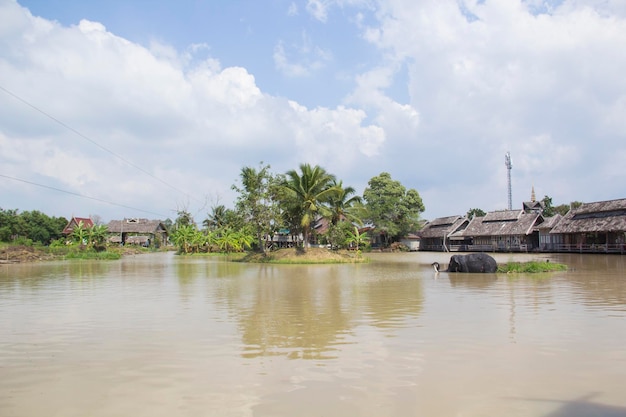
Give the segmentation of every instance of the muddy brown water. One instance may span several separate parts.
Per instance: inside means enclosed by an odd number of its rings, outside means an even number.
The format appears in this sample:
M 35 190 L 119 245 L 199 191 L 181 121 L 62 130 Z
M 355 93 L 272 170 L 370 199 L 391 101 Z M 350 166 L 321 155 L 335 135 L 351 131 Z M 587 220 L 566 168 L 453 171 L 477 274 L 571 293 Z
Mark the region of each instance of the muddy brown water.
M 486 275 L 435 273 L 430 262 L 448 263 L 449 255 L 441 253 L 411 253 L 403 254 L 371 254 L 372 262 L 358 265 L 254 265 L 228 262 L 223 258 L 183 258 L 168 254 L 142 255 L 109 262 L 70 261 L 0 266 L 0 417 L 229 416 L 403 416 L 542 416 L 547 417 L 626 416 L 626 257 L 595 255 L 496 255 L 497 261 L 540 259 L 566 263 L 571 268 L 566 272 L 526 275 Z

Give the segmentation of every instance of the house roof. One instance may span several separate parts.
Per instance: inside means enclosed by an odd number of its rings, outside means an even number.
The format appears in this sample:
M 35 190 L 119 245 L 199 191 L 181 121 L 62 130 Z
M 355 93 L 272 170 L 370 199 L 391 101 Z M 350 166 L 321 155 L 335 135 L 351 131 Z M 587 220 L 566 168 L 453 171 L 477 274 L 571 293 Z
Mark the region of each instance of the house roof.
M 123 220 L 112 220 L 108 225 L 108 232 L 111 233 L 151 233 L 165 232 L 166 229 L 163 223 L 159 220 L 137 219 L 125 219 Z
M 561 220 L 563 217 L 562 215 L 557 213 L 553 216 L 544 218 L 544 222 L 536 226 L 537 229 L 541 230 L 548 231 L 555 227 Z
M 93 220 L 91 218 L 77 217 L 72 217 L 68 223 L 63 230 L 62 233 L 67 235 L 73 233 L 73 231 L 74 227 L 75 227 L 82 222 L 84 228 L 90 228 L 94 226 Z
M 503 211 L 490 212 L 486 216 L 473 218 L 465 229 L 454 233 L 453 237 L 501 236 L 528 235 L 532 233 L 535 226 L 543 221 L 543 217 L 538 213 L 526 213 L 521 210 L 507 210 Z
M 626 199 L 618 199 L 606 201 L 589 203 L 582 204 L 579 208 L 572 210 L 566 214 L 556 226 L 552 229 L 550 233 L 560 234 L 577 233 L 611 232 L 622 231 L 626 232 Z
M 456 216 L 452 216 L 437 218 L 426 224 L 423 229 L 418 232 L 418 233 L 421 238 L 441 238 L 454 232 L 460 228 L 469 219 L 458 215 Z

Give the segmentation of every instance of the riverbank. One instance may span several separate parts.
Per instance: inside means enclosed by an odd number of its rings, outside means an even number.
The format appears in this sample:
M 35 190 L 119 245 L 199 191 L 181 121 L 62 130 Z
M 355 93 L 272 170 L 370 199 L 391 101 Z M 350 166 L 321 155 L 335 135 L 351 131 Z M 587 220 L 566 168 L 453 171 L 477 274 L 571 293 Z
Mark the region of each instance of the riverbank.
M 128 246 L 122 247 L 112 247 L 102 252 L 96 252 L 92 250 L 86 250 L 75 247 L 65 247 L 59 248 L 41 247 L 22 245 L 2 245 L 0 248 L 0 264 L 11 264 L 37 262 L 71 258 L 74 259 L 118 259 L 123 256 L 144 253 L 148 252 L 148 249 Z

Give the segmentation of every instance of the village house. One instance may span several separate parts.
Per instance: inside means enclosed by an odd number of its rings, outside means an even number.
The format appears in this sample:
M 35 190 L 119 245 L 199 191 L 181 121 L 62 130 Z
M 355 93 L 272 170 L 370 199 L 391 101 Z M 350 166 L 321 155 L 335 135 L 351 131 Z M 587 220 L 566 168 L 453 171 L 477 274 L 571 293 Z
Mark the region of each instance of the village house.
M 550 235 L 558 239 L 557 243 L 545 249 L 550 251 L 612 253 L 626 253 L 626 199 L 617 199 L 583 204 L 576 209 L 571 210 L 549 231 Z
M 564 216 L 557 214 L 551 217 L 545 217 L 543 223 L 539 224 L 536 228 L 538 232 L 539 238 L 539 251 L 546 252 L 554 251 L 555 248 L 560 246 L 563 242 L 563 236 L 558 234 L 554 234 L 550 233 L 553 229 L 561 220 Z
M 551 217 L 543 217 L 544 206 L 542 202 L 535 201 L 534 196 L 530 202 L 524 202 L 522 210 L 506 210 L 490 212 L 483 216 L 469 220 L 460 216 L 441 217 L 430 222 L 419 232 L 421 239 L 420 250 L 449 251 L 480 251 L 527 252 L 531 251 L 556 252 L 626 253 L 626 199 L 621 199 L 581 204 L 579 208 L 571 210 L 564 216 L 557 214 Z
M 130 244 L 145 246 L 159 246 L 168 244 L 168 234 L 165 224 L 159 220 L 154 220 L 131 218 L 132 219 L 114 220 L 108 223 L 109 242 L 123 245 Z
M 468 226 L 469 220 L 467 217 L 457 215 L 455 216 L 441 217 L 427 223 L 419 232 L 420 242 L 419 249 L 425 251 L 449 251 L 451 245 L 450 236 L 456 232 L 463 229 Z M 461 245 L 463 242 L 468 243 L 462 239 L 456 241 L 456 246 Z
M 484 216 L 473 218 L 465 229 L 453 233 L 450 238 L 454 241 L 472 242 L 465 246 L 465 250 L 474 251 L 493 251 L 514 252 L 539 250 L 539 233 L 536 227 L 545 221 L 540 212 L 536 211 L 527 212 L 523 210 L 502 210 L 488 213 Z
M 65 227 L 61 233 L 67 237 L 67 236 L 71 235 L 78 226 L 78 225 L 82 223 L 82 226 L 85 230 L 94 226 L 94 222 L 91 218 L 77 217 L 73 216 Z

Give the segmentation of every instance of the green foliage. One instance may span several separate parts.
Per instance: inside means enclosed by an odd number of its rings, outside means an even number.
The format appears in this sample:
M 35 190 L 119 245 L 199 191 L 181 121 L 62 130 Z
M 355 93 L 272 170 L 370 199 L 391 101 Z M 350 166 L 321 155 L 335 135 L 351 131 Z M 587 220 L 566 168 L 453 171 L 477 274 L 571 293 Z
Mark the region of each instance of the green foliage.
M 583 203 L 578 201 L 574 201 L 569 204 L 561 204 L 553 207 L 552 198 L 546 195 L 542 200 L 544 207 L 543 213 L 544 217 L 551 217 L 557 214 L 564 216 L 571 210 L 579 208 Z
M 242 168 L 240 175 L 241 186 L 233 185 L 231 188 L 239 193 L 236 204 L 237 209 L 241 216 L 250 227 L 258 249 L 265 254 L 266 248 L 265 237 L 272 234 L 274 227 L 280 223 L 280 211 L 277 188 L 279 183 L 278 177 L 270 173 L 270 165 L 265 165 L 261 162 L 258 170 L 251 167 L 246 167 Z
M 556 214 L 556 210 L 554 206 L 553 205 L 552 198 L 546 195 L 541 201 L 543 204 L 543 211 L 542 215 L 545 217 L 551 217 L 555 215 Z
M 350 222 L 346 221 L 341 221 L 337 224 L 330 224 L 327 232 L 325 236 L 326 242 L 331 245 L 331 249 L 339 249 L 346 248 L 348 244 L 347 241 L 350 235 L 354 230 L 354 226 Z
M 29 240 L 34 243 L 47 245 L 53 240 L 61 237 L 63 229 L 67 223 L 67 220 L 63 218 L 50 217 L 38 211 L 27 211 L 19 213 L 17 209 L 11 210 L 5 210 L 0 208 L 0 241 L 9 242 L 25 241 Z
M 254 237 L 250 232 L 245 229 L 235 230 L 227 227 L 220 230 L 215 238 L 215 242 L 221 251 L 226 253 L 235 252 L 240 252 L 250 247 L 252 242 L 254 241 Z
M 486 214 L 486 212 L 481 209 L 477 208 L 473 208 L 469 210 L 468 209 L 467 216 L 469 219 L 473 219 L 475 217 L 484 217 Z
M 194 250 L 195 244 L 198 240 L 196 234 L 199 232 L 194 225 L 188 224 L 183 224 L 179 226 L 172 232 L 171 237 L 173 243 L 177 246 L 180 253 L 187 254 L 192 253 Z
M 416 190 L 412 189 L 407 190 L 400 182 L 392 179 L 389 173 L 384 172 L 369 181 L 364 193 L 364 197 L 368 214 L 368 218 L 385 237 L 387 245 L 410 232 L 419 229 L 419 215 L 424 211 L 425 207 L 419 194 Z
M 74 228 L 71 237 L 74 242 L 80 245 L 86 245 L 88 242 L 88 232 L 84 225 L 82 221 L 80 221 Z
M 521 263 L 519 262 L 509 262 L 498 266 L 497 272 L 504 273 L 535 273 L 546 272 L 563 271 L 567 270 L 567 266 L 563 264 L 557 263 L 533 261 Z
M 359 233 L 358 227 L 354 227 L 352 231 L 349 231 L 347 236 L 345 242 L 349 247 L 354 247 L 358 251 L 365 247 L 369 244 L 369 237 L 365 234 Z
M 298 219 L 303 234 L 305 245 L 308 245 L 312 222 L 315 220 L 316 216 L 329 216 L 331 212 L 328 206 L 329 201 L 338 194 L 338 188 L 335 184 L 335 177 L 319 166 L 312 167 L 308 164 L 300 164 L 300 172 L 294 170 L 288 171 L 284 180 L 281 185 L 283 201 L 281 202 L 284 209 L 288 214 L 289 219 Z
M 342 181 L 333 180 L 332 187 L 336 189 L 336 193 L 329 195 L 328 204 L 330 211 L 330 221 L 332 225 L 336 225 L 343 220 L 363 225 L 362 217 L 364 214 L 364 208 L 362 204 L 362 197 L 355 195 L 356 192 L 354 188 L 349 186 L 344 188 Z

